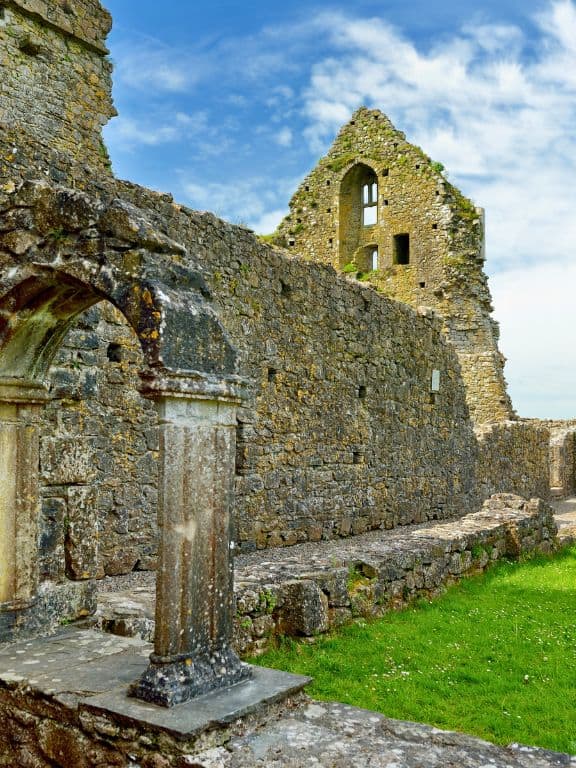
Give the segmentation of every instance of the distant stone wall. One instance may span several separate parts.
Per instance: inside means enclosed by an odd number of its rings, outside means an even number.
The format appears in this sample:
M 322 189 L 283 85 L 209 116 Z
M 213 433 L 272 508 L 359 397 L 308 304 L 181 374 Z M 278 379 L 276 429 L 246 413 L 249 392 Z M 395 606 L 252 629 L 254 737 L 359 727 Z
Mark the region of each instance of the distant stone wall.
M 481 498 L 486 498 L 495 493 L 516 493 L 528 498 L 533 497 L 548 499 L 550 495 L 549 484 L 550 471 L 549 458 L 549 429 L 530 422 L 504 422 L 499 424 L 486 425 L 476 429 L 479 449 L 477 469 L 477 477 L 478 491 Z
M 550 461 L 550 488 L 553 498 L 566 498 L 576 494 L 576 420 L 551 420 L 529 419 L 524 423 L 537 425 L 549 429 L 550 435 L 549 457 Z
M 442 317 L 446 334 L 457 350 L 467 391 L 467 401 L 474 423 L 497 422 L 514 416 L 503 373 L 504 359 L 498 351 L 498 326 L 491 316 L 491 298 L 484 270 L 484 213 L 444 178 L 442 165 L 434 162 L 418 147 L 409 143 L 381 111 L 360 108 L 340 131 L 329 151 L 300 185 L 290 203 L 290 213 L 282 222 L 272 239 L 308 259 L 332 265 L 353 278 L 369 282 L 386 295 L 415 307 L 426 306 L 434 308 Z M 373 182 L 378 187 L 374 207 L 367 207 L 377 219 L 368 225 L 364 221 L 364 185 Z M 377 248 L 377 268 L 373 271 L 372 255 Z

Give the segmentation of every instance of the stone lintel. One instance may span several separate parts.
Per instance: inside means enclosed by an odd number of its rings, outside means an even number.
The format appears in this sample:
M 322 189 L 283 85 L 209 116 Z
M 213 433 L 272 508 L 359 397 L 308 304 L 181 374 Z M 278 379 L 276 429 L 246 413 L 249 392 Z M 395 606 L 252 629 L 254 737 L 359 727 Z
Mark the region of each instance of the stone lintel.
M 165 397 L 186 399 L 209 400 L 234 404 L 240 404 L 245 397 L 246 380 L 234 375 L 224 376 L 209 374 L 196 371 L 174 370 L 159 368 L 140 371 L 141 384 L 140 393 L 148 399 L 160 399 Z

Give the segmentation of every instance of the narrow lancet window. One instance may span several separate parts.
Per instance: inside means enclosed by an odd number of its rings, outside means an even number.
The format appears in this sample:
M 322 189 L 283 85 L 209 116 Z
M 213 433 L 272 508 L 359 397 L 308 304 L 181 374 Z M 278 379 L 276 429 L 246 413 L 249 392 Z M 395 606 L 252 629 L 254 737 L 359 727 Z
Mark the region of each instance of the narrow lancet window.
M 363 226 L 370 226 L 376 224 L 378 219 L 377 207 L 378 199 L 378 185 L 376 181 L 370 181 L 362 185 Z

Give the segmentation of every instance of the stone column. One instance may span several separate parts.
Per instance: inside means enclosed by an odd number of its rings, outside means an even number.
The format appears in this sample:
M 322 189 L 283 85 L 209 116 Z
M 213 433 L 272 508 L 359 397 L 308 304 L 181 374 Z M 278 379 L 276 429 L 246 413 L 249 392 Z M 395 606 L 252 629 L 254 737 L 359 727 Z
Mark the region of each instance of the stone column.
M 39 491 L 39 437 L 37 424 L 44 402 L 50 397 L 43 386 L 14 379 L 0 380 L 0 614 L 13 614 L 32 605 L 36 597 L 38 582 L 38 523 L 40 510 Z
M 231 648 L 233 597 L 232 537 L 231 532 L 235 462 L 236 407 L 238 400 L 236 382 L 184 376 L 156 379 L 143 376 L 145 383 L 142 393 L 157 402 L 160 434 L 158 514 L 160 539 L 156 594 L 156 625 L 155 646 L 148 668 L 140 680 L 131 686 L 129 695 L 165 706 L 172 706 L 215 689 L 227 687 L 251 676 L 250 666 L 242 663 Z

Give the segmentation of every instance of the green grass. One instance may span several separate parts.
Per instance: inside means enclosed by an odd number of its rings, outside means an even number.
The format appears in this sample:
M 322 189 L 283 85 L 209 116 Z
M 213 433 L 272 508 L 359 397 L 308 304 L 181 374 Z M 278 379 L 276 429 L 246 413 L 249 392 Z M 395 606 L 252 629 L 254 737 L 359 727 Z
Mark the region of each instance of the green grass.
M 503 563 L 485 575 L 466 580 L 435 601 L 372 621 L 358 621 L 334 634 L 317 637 L 312 644 L 284 641 L 279 648 L 257 659 L 256 663 L 314 676 L 314 683 L 307 689 L 310 695 L 319 699 L 340 701 L 381 712 L 390 717 L 416 721 L 473 734 L 499 744 L 518 742 L 576 754 L 576 548 L 571 548 L 550 559 L 540 558 L 524 563 Z

